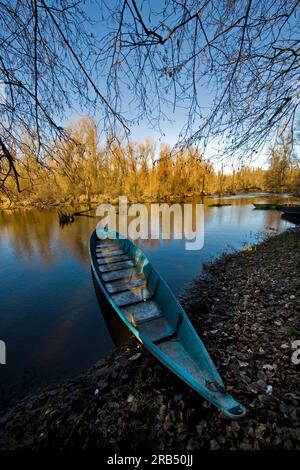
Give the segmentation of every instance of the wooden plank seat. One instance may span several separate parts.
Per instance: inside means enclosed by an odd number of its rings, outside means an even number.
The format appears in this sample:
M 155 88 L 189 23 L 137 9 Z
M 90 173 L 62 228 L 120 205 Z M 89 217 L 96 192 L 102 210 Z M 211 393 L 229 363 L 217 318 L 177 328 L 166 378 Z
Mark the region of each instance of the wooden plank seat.
M 135 264 L 133 260 L 127 260 L 129 261 L 124 261 L 120 262 L 105 264 L 101 264 L 99 267 L 100 272 L 103 272 L 101 273 L 116 271 L 122 269 L 133 267 L 135 266 Z
M 102 274 L 102 278 L 104 282 L 123 279 L 126 280 L 130 280 L 134 279 L 141 278 L 145 279 L 143 275 L 143 274 L 138 273 L 136 269 L 133 266 L 132 268 L 122 269 L 114 271 L 107 272 Z
M 104 253 L 100 252 L 96 254 L 97 259 L 100 260 L 98 259 L 108 258 L 112 258 L 116 256 L 124 255 L 124 251 L 120 249 L 118 249 L 113 251 L 112 251 L 108 253 Z
M 138 324 L 139 331 L 143 334 L 147 335 L 147 338 L 154 343 L 159 340 L 163 337 L 168 337 L 171 332 L 169 323 L 163 315 L 151 318 L 142 322 L 137 322 Z
M 96 254 L 107 254 L 115 252 L 117 250 L 123 251 L 121 252 L 124 253 L 124 252 L 120 247 L 116 246 L 110 246 L 112 247 L 102 248 L 96 249 Z
M 106 288 L 109 293 L 114 293 L 121 292 L 132 289 L 132 288 L 141 287 L 147 288 L 147 285 L 144 278 L 136 278 L 138 279 L 128 280 L 127 281 L 119 280 L 110 282 L 106 282 L 105 285 Z
M 138 287 L 140 288 L 135 288 L 131 290 L 128 290 L 123 292 L 112 294 L 111 297 L 115 303 L 118 307 L 127 306 L 129 306 L 140 303 L 146 303 L 149 298 L 152 297 L 152 292 L 142 287 Z
M 125 254 L 121 255 L 116 255 L 112 257 L 97 257 L 98 265 L 109 264 L 117 263 L 121 261 L 127 261 L 131 259 Z
M 154 300 L 147 300 L 146 302 L 142 302 L 134 306 L 124 306 L 121 308 L 122 312 L 129 321 L 130 319 L 130 314 L 133 313 L 135 320 L 137 324 L 141 324 L 160 317 L 163 315 L 157 304 Z
M 98 248 L 102 249 L 103 248 L 107 248 L 119 246 L 119 245 L 116 241 L 112 241 L 110 240 L 106 242 L 105 241 L 101 242 L 102 241 L 98 242 L 96 249 Z

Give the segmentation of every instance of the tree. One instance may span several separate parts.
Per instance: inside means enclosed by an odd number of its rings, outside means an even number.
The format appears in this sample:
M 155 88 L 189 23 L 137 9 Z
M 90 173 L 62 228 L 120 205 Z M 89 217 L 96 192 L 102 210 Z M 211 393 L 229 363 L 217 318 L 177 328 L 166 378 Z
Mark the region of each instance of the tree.
M 83 9 L 86 2 L 69 0 L 24 0 L 15 2 L 11 1 L 0 2 L 0 183 L 0 188 L 4 189 L 8 178 L 13 174 L 19 192 L 21 190 L 17 168 L 24 133 L 29 135 L 34 146 L 34 153 L 39 162 L 46 164 L 51 156 L 50 152 L 53 139 L 69 139 L 68 134 L 60 123 L 68 110 L 74 106 L 82 105 L 87 109 L 95 108 L 100 102 L 104 118 L 104 125 L 113 129 L 116 121 L 126 131 L 128 130 L 122 119 L 102 92 L 93 72 L 93 60 L 98 51 L 97 40 L 91 31 L 92 21 Z
M 98 131 L 94 120 L 88 117 L 82 116 L 75 120 L 67 127 L 67 131 L 70 138 L 53 146 L 52 155 L 56 162 L 56 173 L 65 178 L 65 193 L 75 196 L 80 197 L 84 195 L 87 202 L 93 194 L 101 194 L 103 187 L 103 179 L 100 178 L 103 167 L 102 156 L 98 148 Z
M 280 142 L 275 146 L 270 149 L 269 163 L 270 165 L 269 171 L 267 172 L 266 177 L 267 185 L 270 190 L 274 192 L 282 192 L 287 189 L 288 183 L 288 177 L 290 173 L 292 166 L 291 148 L 292 144 L 290 135 L 280 134 Z
M 205 146 L 210 139 L 220 139 L 219 143 L 227 154 L 251 154 L 260 150 L 268 139 L 272 137 L 281 129 L 289 130 L 293 136 L 296 115 L 300 99 L 299 63 L 300 51 L 299 27 L 300 21 L 300 1 L 248 0 L 166 0 L 162 2 L 145 2 L 133 0 L 122 0 L 107 5 L 107 13 L 111 18 L 110 30 L 102 42 L 101 58 L 108 68 L 107 85 L 111 94 L 120 99 L 120 83 L 127 85 L 126 102 L 129 94 L 138 106 L 137 121 L 147 118 L 149 124 L 157 127 L 170 112 L 185 107 L 187 116 L 180 143 L 185 145 L 201 141 Z M 212 97 L 208 112 L 199 99 L 200 85 L 209 90 Z

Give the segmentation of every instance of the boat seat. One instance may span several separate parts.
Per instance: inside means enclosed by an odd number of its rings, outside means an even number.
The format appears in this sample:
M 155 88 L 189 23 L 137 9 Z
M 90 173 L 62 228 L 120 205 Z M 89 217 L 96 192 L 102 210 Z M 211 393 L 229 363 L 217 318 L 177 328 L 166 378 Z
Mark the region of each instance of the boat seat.
M 104 273 L 105 272 L 111 272 L 126 268 L 132 267 L 136 265 L 135 264 L 133 260 L 127 260 L 129 261 L 124 261 L 113 263 L 105 264 L 101 264 L 99 267 L 99 271 Z
M 110 295 L 112 299 L 118 307 L 126 306 L 130 306 L 138 303 L 145 302 L 152 297 L 152 292 L 151 292 L 146 288 L 141 287 L 130 290 L 126 290 L 126 291 Z
M 133 306 L 124 306 L 120 308 L 122 312 L 129 321 L 130 319 L 130 314 L 133 312 L 136 323 L 139 325 L 162 317 L 163 315 L 156 302 L 150 299 L 145 302 L 141 302 Z
M 127 254 L 124 251 L 117 247 L 114 248 L 105 250 L 102 250 L 96 251 L 96 255 L 99 256 L 108 256 L 117 254 L 121 255 L 122 254 Z
M 99 267 L 100 265 L 118 263 L 116 262 L 124 261 L 128 261 L 131 259 L 127 256 L 129 255 L 123 254 L 125 255 L 121 255 L 107 258 L 108 257 L 97 258 L 98 263 Z
M 106 242 L 108 243 L 103 242 L 99 242 L 97 245 L 96 249 L 98 248 L 102 248 L 113 247 L 118 246 L 118 243 L 116 242 Z
M 144 278 L 139 278 L 127 281 L 118 280 L 116 281 L 106 282 L 105 285 L 106 288 L 109 293 L 115 293 L 120 292 L 127 291 L 133 288 L 139 287 L 143 287 L 145 288 L 147 287 L 146 282 Z
M 119 246 L 121 245 L 111 245 L 109 246 L 98 246 L 96 249 L 96 253 L 111 253 L 111 252 L 116 250 L 120 250 L 123 249 Z
M 108 253 L 104 253 L 100 252 L 96 254 L 97 259 L 114 258 L 116 256 L 124 255 L 125 254 L 123 250 L 119 249 L 117 249 Z
M 119 245 L 110 245 L 112 246 L 104 247 L 100 247 L 98 246 L 95 251 L 97 252 L 95 253 L 104 252 L 109 252 L 113 251 L 117 249 L 121 249 Z
M 150 318 L 146 320 L 140 322 L 136 321 L 138 329 L 141 335 L 144 335 L 150 341 L 153 343 L 156 339 L 161 337 L 163 335 L 168 335 L 170 332 L 170 325 L 165 316 L 162 314 L 159 316 Z M 134 316 L 136 320 L 136 315 L 133 308 Z
M 112 271 L 101 274 L 101 276 L 104 282 L 125 279 L 131 280 L 134 279 L 141 278 L 145 279 L 144 275 L 140 273 L 139 274 L 135 268 L 126 268 L 128 269 L 124 269 L 116 270 Z
M 153 343 L 153 344 L 157 345 L 163 342 L 169 341 L 176 338 L 177 336 L 178 330 L 183 320 L 183 315 L 181 314 L 179 314 L 175 328 L 173 332 L 169 334 L 165 335 L 162 336 L 152 341 Z

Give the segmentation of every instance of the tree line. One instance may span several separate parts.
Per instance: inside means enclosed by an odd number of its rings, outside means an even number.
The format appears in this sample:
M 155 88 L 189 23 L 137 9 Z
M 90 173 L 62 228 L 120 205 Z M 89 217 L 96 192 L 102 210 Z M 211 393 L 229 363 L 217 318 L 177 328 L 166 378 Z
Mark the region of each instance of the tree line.
M 111 200 L 122 194 L 126 195 L 132 200 L 165 200 L 194 195 L 225 194 L 251 191 L 292 192 L 300 192 L 300 171 L 296 161 L 291 160 L 291 142 L 283 137 L 276 147 L 271 148 L 269 152 L 269 169 L 264 169 L 241 165 L 225 164 L 219 165 L 218 169 L 210 162 L 204 159 L 196 146 L 189 146 L 173 154 L 169 145 L 163 142 L 159 147 L 148 137 L 142 142 L 120 141 L 108 138 L 105 145 L 100 146 L 97 126 L 90 117 L 80 117 L 68 129 L 70 139 L 64 140 L 56 140 L 51 149 L 51 158 L 42 165 L 36 160 L 35 147 L 28 137 L 24 136 L 20 154 L 16 160 L 21 193 L 17 190 L 13 177 L 8 178 L 5 193 L 1 193 L 2 205 L 40 205 L 67 204 Z

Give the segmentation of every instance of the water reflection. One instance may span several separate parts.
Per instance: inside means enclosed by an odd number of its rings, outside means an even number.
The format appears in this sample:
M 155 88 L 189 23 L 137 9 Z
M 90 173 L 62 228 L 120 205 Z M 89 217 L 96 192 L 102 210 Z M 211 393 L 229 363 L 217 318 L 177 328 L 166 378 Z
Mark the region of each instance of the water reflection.
M 101 310 L 104 319 L 109 332 L 113 340 L 116 347 L 126 344 L 132 336 L 133 336 L 128 328 L 124 324 L 118 315 L 113 312 L 108 307 L 104 300 L 104 297 L 98 284 L 95 279 L 93 272 L 92 273 L 93 283 L 100 310 Z
M 76 217 L 75 223 L 60 228 L 56 211 L 50 210 L 32 210 L 0 211 L 0 250 L 8 249 L 8 246 L 14 250 L 14 255 L 22 260 L 34 264 L 36 261 L 50 267 L 69 253 L 84 265 L 87 259 L 87 239 L 99 219 L 95 217 L 86 216 Z M 188 199 L 186 203 L 204 203 L 205 209 L 205 230 L 211 225 L 221 228 L 222 224 L 233 224 L 242 225 L 246 227 L 253 226 L 253 230 L 271 228 L 278 230 L 285 227 L 284 218 L 281 219 L 279 211 L 253 211 L 252 202 L 263 201 L 260 197 L 253 198 L 246 196 L 231 196 L 226 198 L 201 198 Z M 174 232 L 183 231 L 181 223 L 172 214 L 170 227 L 171 231 L 171 240 L 152 239 L 143 241 L 152 251 L 156 250 L 162 244 L 169 245 L 173 243 Z M 161 223 L 161 215 L 153 219 L 157 233 L 157 238 L 161 237 L 161 231 L 158 224 Z M 230 200 L 231 206 L 217 207 L 211 207 L 212 201 L 217 201 L 221 199 L 223 204 Z M 151 232 L 150 205 L 146 204 L 149 215 L 149 233 Z M 266 200 L 270 202 L 279 203 L 281 199 L 279 197 Z M 196 228 L 195 210 L 193 210 L 193 228 Z M 130 223 L 132 217 L 127 219 Z
M 61 381 L 82 371 L 110 352 L 116 344 L 121 344 L 128 339 L 128 333 L 115 315 L 101 314 L 92 281 L 88 256 L 88 238 L 99 219 L 90 217 L 76 217 L 74 223 L 63 227 L 59 226 L 56 210 L 43 211 L 37 210 L 0 211 L 0 338 L 7 344 L 7 366 L 0 366 L 0 407 L 15 399 L 36 391 L 41 387 Z M 203 263 L 217 256 L 228 246 L 237 249 L 241 248 L 244 242 L 254 243 L 260 231 L 278 231 L 294 225 L 293 221 L 282 218 L 280 212 L 253 210 L 252 202 L 263 201 L 259 198 L 239 197 L 221 199 L 225 204 L 228 199 L 232 205 L 224 207 L 208 207 L 215 202 L 220 202 L 220 198 L 188 199 L 188 203 L 205 202 L 205 232 L 203 249 L 199 251 L 185 251 L 185 240 L 150 240 L 138 241 L 154 265 L 176 294 L 201 270 Z M 175 230 L 171 223 L 171 234 Z

